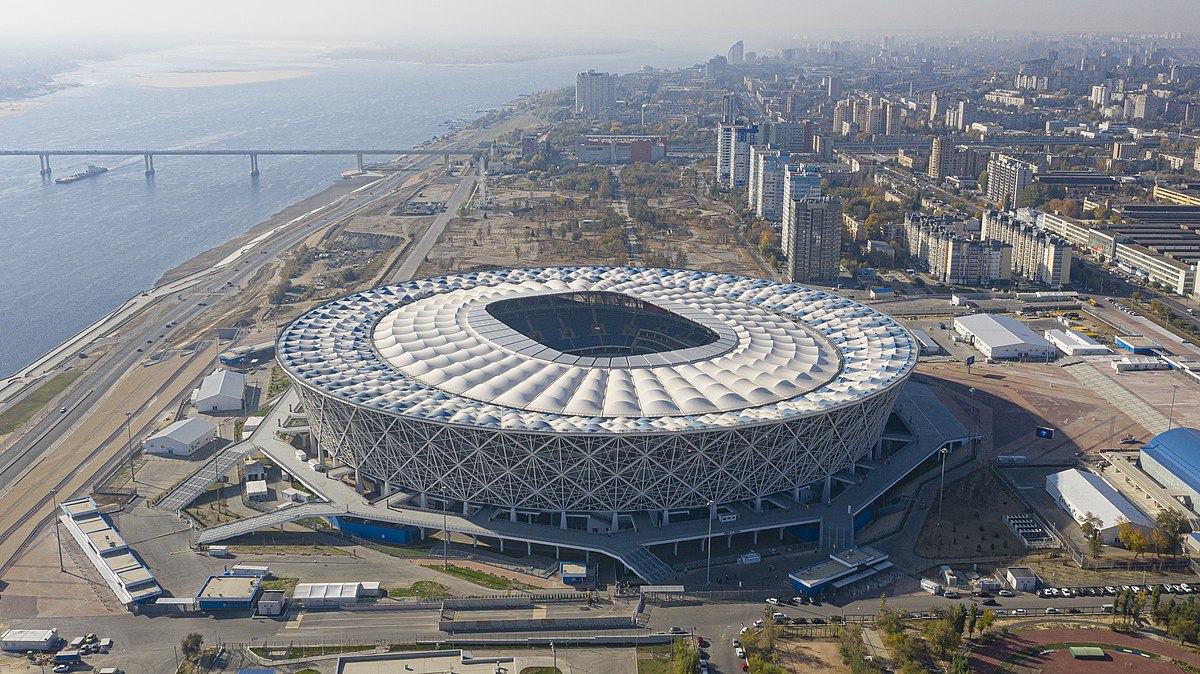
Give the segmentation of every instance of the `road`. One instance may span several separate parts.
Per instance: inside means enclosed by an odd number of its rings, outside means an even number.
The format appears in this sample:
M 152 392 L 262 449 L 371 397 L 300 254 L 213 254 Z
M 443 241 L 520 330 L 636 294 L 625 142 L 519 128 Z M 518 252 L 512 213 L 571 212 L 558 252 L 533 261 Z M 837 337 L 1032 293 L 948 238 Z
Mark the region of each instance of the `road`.
M 126 320 L 116 332 L 119 342 L 78 380 L 63 402 L 67 412 L 46 414 L 0 454 L 0 516 L 10 526 L 0 533 L 0 571 L 7 569 L 27 542 L 49 518 L 53 500 L 70 497 L 78 486 L 90 486 L 91 478 L 105 474 L 124 457 L 124 452 L 114 447 L 121 438 L 115 432 L 89 453 L 74 447 L 56 475 L 39 475 L 39 481 L 22 480 L 71 433 L 92 417 L 100 403 L 156 346 L 182 336 L 181 329 L 205 310 L 213 297 L 238 290 L 280 255 L 293 248 L 313 233 L 389 198 L 413 173 L 407 171 L 381 178 L 285 224 L 206 271 L 146 292 L 147 303 L 137 303 L 139 314 Z M 158 424 L 164 410 L 169 409 L 196 384 L 194 379 L 171 380 L 162 389 L 129 404 L 131 427 L 125 434 L 135 440 Z M 441 153 L 416 159 L 413 170 L 428 169 L 441 160 Z M 74 357 L 75 347 L 61 354 L 58 366 Z M 470 139 L 456 141 L 446 149 L 458 150 Z M 179 372 L 187 365 L 175 359 Z M 79 472 L 87 465 L 88 475 Z M 161 362 L 156 368 L 171 367 Z M 107 446 L 107 456 L 99 454 Z

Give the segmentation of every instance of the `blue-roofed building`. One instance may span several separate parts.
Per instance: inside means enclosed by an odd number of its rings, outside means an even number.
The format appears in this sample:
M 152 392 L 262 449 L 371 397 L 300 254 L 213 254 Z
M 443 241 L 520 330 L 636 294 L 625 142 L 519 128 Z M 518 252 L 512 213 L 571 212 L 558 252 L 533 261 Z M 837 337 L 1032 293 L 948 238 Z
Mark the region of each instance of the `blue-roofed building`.
M 1192 500 L 1192 508 L 1200 504 L 1200 430 L 1194 428 L 1180 427 L 1159 434 L 1141 449 L 1140 464 L 1143 471 L 1152 477 L 1166 489 L 1183 491 Z

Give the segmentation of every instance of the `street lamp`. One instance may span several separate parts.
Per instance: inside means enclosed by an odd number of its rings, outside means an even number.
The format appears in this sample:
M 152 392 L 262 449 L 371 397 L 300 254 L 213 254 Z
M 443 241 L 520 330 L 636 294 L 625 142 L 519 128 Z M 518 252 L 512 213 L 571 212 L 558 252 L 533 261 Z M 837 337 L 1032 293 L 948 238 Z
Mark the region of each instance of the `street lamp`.
M 552 674 L 559 674 L 557 667 L 557 658 L 556 649 L 554 643 L 550 641 L 550 647 L 552 654 L 553 661 L 552 670 Z
M 446 491 L 444 485 L 441 488 L 441 500 L 443 519 L 443 571 L 448 570 L 448 535 L 447 514 Z
M 54 522 L 54 528 L 60 568 L 60 572 L 65 572 L 59 526 L 58 508 L 56 498 L 57 489 L 52 489 L 51 491 Z
M 940 526 L 942 522 L 942 518 L 944 493 L 944 487 L 945 467 L 946 457 L 949 452 L 949 448 L 943 447 L 939 450 L 942 458 L 941 471 L 941 477 L 939 485 L 939 507 L 938 512 L 937 525 Z
M 708 531 L 706 543 L 707 558 L 706 567 L 706 586 L 711 586 L 711 562 L 712 542 L 711 544 L 712 530 L 713 510 L 715 503 L 711 499 L 707 501 Z
M 1168 428 L 1168 432 L 1173 426 L 1173 409 L 1175 401 L 1176 393 L 1180 387 L 1176 384 L 1172 384 L 1172 392 L 1170 408 L 1169 415 Z
M 976 388 L 972 387 L 969 390 L 972 402 L 972 416 L 973 422 L 972 439 L 977 449 L 979 444 L 978 440 L 979 416 L 979 410 L 975 403 L 975 398 Z
M 127 438 L 129 457 L 129 462 L 131 473 L 131 481 L 136 484 L 134 457 L 131 432 L 132 412 L 126 412 L 127 421 L 126 425 L 127 431 Z

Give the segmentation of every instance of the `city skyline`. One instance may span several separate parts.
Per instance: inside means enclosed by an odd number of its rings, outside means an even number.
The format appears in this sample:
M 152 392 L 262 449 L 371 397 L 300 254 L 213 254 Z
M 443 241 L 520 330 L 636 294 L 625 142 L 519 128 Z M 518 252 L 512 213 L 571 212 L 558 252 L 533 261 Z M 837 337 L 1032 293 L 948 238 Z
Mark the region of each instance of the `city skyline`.
M 406 41 L 486 36 L 490 40 L 505 42 L 507 29 L 521 29 L 511 39 L 534 44 L 541 38 L 618 37 L 654 40 L 662 45 L 745 39 L 747 51 L 803 39 L 827 39 L 872 33 L 953 32 L 1117 33 L 1175 31 L 1200 19 L 1200 6 L 1185 0 L 1156 0 L 1134 14 L 1116 0 L 1065 0 L 1049 4 L 1025 0 L 1009 2 L 1001 14 L 996 7 L 937 0 L 903 3 L 863 0 L 852 13 L 831 5 L 782 6 L 770 0 L 749 0 L 736 12 L 711 20 L 721 7 L 715 3 L 660 2 L 648 5 L 625 0 L 608 3 L 600 14 L 580 6 L 536 0 L 512 0 L 502 3 L 465 0 L 452 14 L 435 5 L 397 5 L 371 8 L 371 21 L 325 2 L 270 0 L 249 5 L 226 0 L 203 3 L 159 3 L 137 0 L 101 4 L 79 0 L 67 0 L 51 4 L 26 3 L 6 9 L 6 21 L 0 35 L 29 40 L 127 37 L 229 39 L 266 38 Z M 768 22 L 758 20 L 768 13 L 776 18 Z

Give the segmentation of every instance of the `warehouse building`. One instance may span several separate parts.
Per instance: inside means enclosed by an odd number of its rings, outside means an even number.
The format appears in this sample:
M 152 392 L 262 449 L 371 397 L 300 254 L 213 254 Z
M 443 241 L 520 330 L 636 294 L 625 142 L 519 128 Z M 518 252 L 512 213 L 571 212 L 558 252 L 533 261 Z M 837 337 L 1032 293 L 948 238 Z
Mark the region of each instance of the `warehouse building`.
M 1049 359 L 1057 354 L 1054 346 L 1027 326 L 1014 318 L 987 314 L 973 314 L 954 319 L 954 330 L 987 357 L 995 359 Z
M 9 629 L 0 636 L 0 650 L 22 653 L 29 651 L 36 651 L 43 652 L 53 650 L 58 645 L 59 639 L 56 629 Z
M 217 426 L 199 417 L 177 421 L 145 439 L 142 443 L 142 450 L 148 454 L 164 456 L 189 456 L 217 438 Z
M 242 410 L 245 400 L 245 375 L 225 370 L 217 370 L 203 379 L 201 385 L 193 394 L 193 402 L 197 410 L 203 412 L 221 412 Z
M 1200 429 L 1181 427 L 1172 429 L 1158 435 L 1141 449 L 1139 465 L 1143 471 L 1168 490 L 1180 492 L 1191 500 L 1191 509 L 1200 505 Z
M 1070 469 L 1046 476 L 1046 490 L 1064 510 L 1071 514 L 1077 523 L 1082 524 L 1089 514 L 1100 519 L 1101 536 L 1104 543 L 1109 545 L 1117 543 L 1118 525 L 1125 520 L 1148 533 L 1153 527 L 1151 520 L 1115 489 L 1099 476 L 1076 469 Z
M 263 579 L 258 576 L 245 576 L 221 575 L 219 576 L 210 576 L 196 596 L 196 601 L 200 610 L 251 609 Z
M 1045 331 L 1044 336 L 1046 340 L 1067 356 L 1101 355 L 1109 354 L 1111 350 L 1090 337 L 1072 329 L 1063 330 L 1054 329 Z

